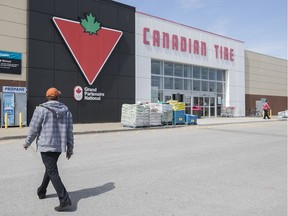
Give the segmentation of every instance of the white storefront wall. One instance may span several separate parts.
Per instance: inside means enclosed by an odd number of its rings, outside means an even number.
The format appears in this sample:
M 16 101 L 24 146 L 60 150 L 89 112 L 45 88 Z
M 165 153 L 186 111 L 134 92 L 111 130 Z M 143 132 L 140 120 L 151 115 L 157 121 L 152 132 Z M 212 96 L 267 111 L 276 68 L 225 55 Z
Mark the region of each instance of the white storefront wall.
M 211 68 L 222 69 L 226 71 L 226 106 L 231 106 L 235 107 L 235 116 L 245 116 L 245 75 L 244 71 L 245 67 L 244 56 L 244 42 L 211 33 L 169 21 L 142 13 L 137 12 L 136 15 L 136 101 L 147 102 L 151 102 L 151 59 L 155 59 L 160 60 L 207 67 Z M 194 55 L 193 45 L 189 46 L 188 42 L 193 44 L 194 40 L 200 44 L 203 43 L 206 45 L 206 54 L 201 54 L 201 50 Z M 165 48 L 162 40 L 165 33 L 169 33 L 169 48 Z M 155 33 L 159 35 L 160 39 L 158 44 L 152 39 Z M 175 39 L 179 41 L 178 46 L 170 40 Z M 218 56 L 215 54 L 218 46 Z M 222 55 L 219 53 L 222 46 Z M 182 45 L 180 42 L 182 39 Z

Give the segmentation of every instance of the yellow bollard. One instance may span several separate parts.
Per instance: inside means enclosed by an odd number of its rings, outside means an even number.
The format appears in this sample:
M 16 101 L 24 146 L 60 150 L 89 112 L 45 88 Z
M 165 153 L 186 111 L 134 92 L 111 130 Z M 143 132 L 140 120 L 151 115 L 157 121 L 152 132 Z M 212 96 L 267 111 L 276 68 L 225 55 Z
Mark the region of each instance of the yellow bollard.
M 270 118 L 272 115 L 272 109 L 270 109 L 269 116 Z
M 20 111 L 19 116 L 19 128 L 22 128 L 22 113 Z
M 5 127 L 7 130 L 8 126 L 8 113 L 6 111 L 4 119 Z

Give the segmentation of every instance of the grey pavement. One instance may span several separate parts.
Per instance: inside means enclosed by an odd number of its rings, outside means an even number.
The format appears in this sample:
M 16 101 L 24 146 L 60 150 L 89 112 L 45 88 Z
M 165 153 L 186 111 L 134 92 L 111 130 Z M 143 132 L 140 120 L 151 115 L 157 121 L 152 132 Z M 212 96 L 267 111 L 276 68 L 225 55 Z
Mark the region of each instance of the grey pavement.
M 287 216 L 287 121 L 279 121 L 275 118 L 271 120 L 240 118 L 201 119 L 198 125 L 170 127 L 154 130 L 128 129 L 116 124 L 118 132 L 104 133 L 104 124 L 100 124 L 98 131 L 91 127 L 85 128 L 75 124 L 75 131 L 80 134 L 75 136 L 75 153 L 69 161 L 62 154 L 58 164 L 60 175 L 71 197 L 73 207 L 67 212 L 58 213 L 53 210 L 59 202 L 53 186 L 49 184 L 46 199 L 40 201 L 35 193 L 43 177 L 44 169 L 39 152 L 35 153 L 35 142 L 26 152 L 22 146 L 23 139 L 14 139 L 0 140 L 0 216 L 55 216 L 59 215 L 92 216 Z M 112 131 L 111 124 L 106 131 Z
M 177 127 L 195 127 L 195 125 L 171 125 L 155 127 L 135 128 L 128 127 L 124 127 L 119 121 L 115 123 L 101 123 L 79 124 L 74 124 L 74 135 L 81 134 L 101 133 L 110 132 L 117 132 L 122 131 L 155 129 L 156 128 L 161 129 Z M 201 118 L 197 120 L 197 126 L 218 125 L 230 124 L 249 123 L 265 122 L 280 121 L 276 116 L 272 116 L 270 120 L 266 119 L 265 120 L 260 117 L 228 117 L 206 118 Z M 15 127 L 9 127 L 7 128 L 0 128 L 0 140 L 16 139 L 20 139 L 25 138 L 28 132 L 29 127 L 21 127 L 23 128 Z

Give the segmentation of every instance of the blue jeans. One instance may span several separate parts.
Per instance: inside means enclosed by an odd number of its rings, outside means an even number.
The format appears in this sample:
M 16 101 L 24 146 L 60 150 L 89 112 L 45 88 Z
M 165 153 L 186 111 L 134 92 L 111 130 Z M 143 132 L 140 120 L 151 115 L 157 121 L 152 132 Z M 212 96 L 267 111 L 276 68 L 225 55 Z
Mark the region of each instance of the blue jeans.
M 49 183 L 50 179 L 57 193 L 60 203 L 60 205 L 64 205 L 68 203 L 71 203 L 71 201 L 65 187 L 62 182 L 58 172 L 57 162 L 59 157 L 61 153 L 59 152 L 41 152 L 41 155 L 43 163 L 45 167 L 45 172 L 41 186 L 39 187 L 37 192 L 38 196 L 41 195 L 46 194 L 47 187 Z

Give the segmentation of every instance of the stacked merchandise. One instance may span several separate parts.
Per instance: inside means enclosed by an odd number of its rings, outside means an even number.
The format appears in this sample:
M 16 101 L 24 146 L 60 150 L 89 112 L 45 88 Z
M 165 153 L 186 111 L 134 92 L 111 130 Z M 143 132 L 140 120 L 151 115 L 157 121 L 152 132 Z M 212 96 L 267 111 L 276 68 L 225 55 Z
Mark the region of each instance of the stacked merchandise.
M 185 124 L 185 103 L 176 101 L 177 100 L 171 100 L 167 102 L 172 105 L 173 111 L 173 124 Z
M 161 125 L 161 111 L 160 111 L 158 106 L 156 106 L 158 105 L 154 103 L 150 103 L 145 105 L 143 105 L 148 107 L 150 112 L 149 115 L 149 125 L 152 126 L 157 126 Z
M 167 102 L 171 105 L 172 105 L 173 110 L 176 111 L 185 110 L 185 103 L 183 102 L 179 102 L 176 100 L 171 100 Z
M 159 113 L 161 113 L 161 123 L 164 124 L 172 124 L 173 118 L 173 110 L 171 105 L 169 104 L 158 103 L 154 105 L 157 107 Z
M 123 126 L 130 127 L 142 127 L 149 126 L 149 114 L 150 110 L 148 106 L 144 106 L 143 104 L 124 104 L 122 105 L 121 118 L 121 122 Z
M 169 101 L 169 103 L 148 103 L 144 104 L 140 103 L 134 104 L 123 104 L 122 107 L 121 118 L 121 122 L 124 127 L 137 127 L 158 126 L 168 124 L 185 124 L 185 122 L 188 124 L 197 124 L 197 116 L 185 114 L 185 105 L 183 102 L 173 101 Z

